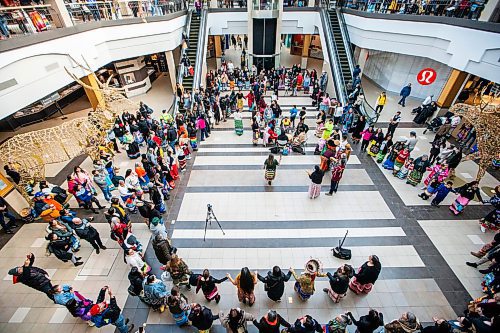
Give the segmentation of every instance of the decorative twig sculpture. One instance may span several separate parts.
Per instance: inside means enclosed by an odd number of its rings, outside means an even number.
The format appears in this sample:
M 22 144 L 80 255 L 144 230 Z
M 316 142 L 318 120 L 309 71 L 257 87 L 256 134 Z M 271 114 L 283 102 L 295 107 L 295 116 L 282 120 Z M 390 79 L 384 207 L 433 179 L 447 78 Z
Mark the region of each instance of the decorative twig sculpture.
M 45 179 L 45 165 L 69 161 L 75 157 L 86 153 L 94 160 L 99 157 L 99 147 L 105 145 L 107 133 L 112 129 L 116 117 L 126 110 L 130 112 L 136 112 L 138 105 L 128 99 L 122 94 L 122 90 L 109 87 L 111 76 L 106 83 L 101 83 L 96 77 L 99 87 L 95 88 L 88 85 L 66 69 L 69 75 L 78 83 L 86 88 L 90 89 L 103 96 L 102 105 L 97 107 L 95 111 L 90 111 L 87 117 L 82 117 L 67 121 L 60 125 L 53 127 L 16 135 L 0 146 L 0 155 L 21 174 L 21 180 L 17 188 L 29 203 L 30 198 L 26 190 L 28 186 Z M 79 66 L 90 74 L 96 76 L 91 70 L 79 64 Z
M 474 127 L 476 131 L 476 138 L 478 151 L 479 165 L 479 169 L 475 179 L 479 181 L 484 175 L 488 167 L 491 166 L 493 160 L 500 158 L 500 105 L 492 105 L 491 103 L 494 98 L 498 98 L 498 93 L 494 96 L 484 97 L 484 89 L 477 93 L 473 101 L 473 105 L 465 104 L 461 103 L 455 104 L 449 110 L 455 114 L 464 116 Z

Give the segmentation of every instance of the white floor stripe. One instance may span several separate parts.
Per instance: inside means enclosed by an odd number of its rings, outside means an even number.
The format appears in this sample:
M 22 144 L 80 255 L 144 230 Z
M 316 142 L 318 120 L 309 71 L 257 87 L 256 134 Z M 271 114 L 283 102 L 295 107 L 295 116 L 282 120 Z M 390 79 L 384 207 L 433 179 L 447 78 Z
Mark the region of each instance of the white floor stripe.
M 65 318 L 68 313 L 68 311 L 67 309 L 63 307 L 64 308 L 57 308 L 51 318 L 48 323 L 51 324 L 58 324 L 63 323 Z
M 214 211 L 220 221 L 236 221 L 301 220 L 331 220 L 364 219 L 370 220 L 379 219 L 393 219 L 394 216 L 378 191 L 340 191 L 332 197 L 322 194 L 312 201 L 305 192 L 223 192 L 185 193 L 178 217 L 178 222 L 187 221 L 197 221 L 204 220 L 206 216 L 206 205 L 209 203 L 213 205 Z M 262 185 L 266 180 L 262 179 Z
M 225 236 L 217 229 L 207 230 L 207 239 L 269 239 L 276 238 L 278 234 L 280 239 L 303 238 L 342 237 L 346 234 L 346 228 L 312 228 L 310 229 L 233 229 L 225 230 Z M 406 236 L 402 228 L 398 227 L 380 227 L 378 228 L 353 228 L 349 229 L 348 237 L 378 237 L 401 236 Z M 203 239 L 204 234 L 204 230 L 178 229 L 174 229 L 172 239 Z
M 223 186 L 251 186 L 262 185 L 263 174 L 263 170 L 192 170 L 187 187 L 200 186 L 218 187 Z M 272 186 L 309 186 L 310 180 L 306 171 L 312 172 L 312 167 L 304 166 L 304 169 L 281 169 Z M 374 183 L 364 169 L 345 169 L 341 184 L 344 185 L 373 185 Z M 329 185 L 331 181 L 331 174 L 329 171 L 323 178 L 323 185 Z
M 260 269 L 268 269 L 276 265 L 283 267 L 292 267 L 296 269 L 301 269 L 310 257 L 319 259 L 325 268 L 335 268 L 346 262 L 332 256 L 331 247 L 305 247 L 303 248 L 180 248 L 178 251 L 180 256 L 186 260 L 189 264 L 190 269 L 199 270 L 210 267 L 219 269 L 238 270 L 247 265 L 251 270 Z M 353 258 L 347 262 L 356 267 L 364 263 L 370 254 L 376 254 L 380 259 L 383 267 L 425 267 L 413 246 L 407 245 L 401 246 L 370 246 L 348 247 L 352 250 Z
M 268 152 L 270 151 L 268 147 L 256 146 L 258 147 L 243 147 L 239 148 L 235 147 L 231 148 L 206 148 L 202 146 L 198 149 L 198 153 L 254 153 L 258 152 L 260 153 L 264 152 Z M 306 151 L 307 151 L 311 152 L 315 150 L 315 147 L 306 147 Z M 295 153 L 293 153 L 293 156 L 295 156 Z
M 263 165 L 266 158 L 265 156 L 248 156 L 244 155 L 242 156 L 197 156 L 194 163 L 194 166 L 217 165 Z M 320 162 L 320 157 L 315 155 L 294 155 L 283 156 L 281 162 L 282 165 L 304 165 L 311 167 Z M 351 156 L 347 164 L 361 164 L 357 156 Z
M 19 307 L 21 308 L 17 308 L 17 309 L 9 320 L 8 322 L 11 323 L 22 323 L 30 310 L 32 309 L 28 307 Z

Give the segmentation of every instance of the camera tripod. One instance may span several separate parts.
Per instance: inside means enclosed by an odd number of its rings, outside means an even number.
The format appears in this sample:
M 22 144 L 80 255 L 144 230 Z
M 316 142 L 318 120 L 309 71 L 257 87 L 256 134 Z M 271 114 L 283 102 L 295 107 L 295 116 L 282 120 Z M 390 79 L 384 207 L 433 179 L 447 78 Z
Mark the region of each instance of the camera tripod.
M 207 208 L 207 213 L 204 231 L 204 241 L 206 240 L 206 236 L 207 228 L 208 224 L 212 225 L 212 221 L 216 221 L 217 224 L 220 230 L 222 231 L 223 235 L 225 235 L 225 233 L 220 223 L 214 213 L 212 209 L 212 205 L 208 203 Z

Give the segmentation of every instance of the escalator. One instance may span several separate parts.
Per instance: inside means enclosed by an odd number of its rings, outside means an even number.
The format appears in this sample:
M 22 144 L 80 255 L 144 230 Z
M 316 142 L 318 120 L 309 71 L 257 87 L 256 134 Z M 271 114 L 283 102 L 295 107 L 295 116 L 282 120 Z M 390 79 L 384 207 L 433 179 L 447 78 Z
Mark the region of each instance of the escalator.
M 196 65 L 196 58 L 198 41 L 200 29 L 200 18 L 192 11 L 191 16 L 188 35 L 189 41 L 189 47 L 187 50 L 186 54 L 191 64 L 195 69 Z M 192 92 L 193 88 L 194 76 L 185 76 L 182 82 L 185 90 L 186 89 Z
M 340 60 L 340 68 L 342 73 L 343 79 L 345 84 L 352 80 L 352 69 L 350 65 L 348 56 L 342 35 L 341 24 L 336 10 L 333 9 L 328 10 L 328 14 L 330 21 L 331 27 L 333 34 L 333 38 L 336 46 L 339 62 Z M 347 47 L 351 47 L 348 44 Z
M 343 14 L 335 9 L 329 9 L 321 8 L 321 17 L 323 24 L 323 29 L 326 47 L 329 57 L 331 70 L 338 100 L 345 106 L 348 102 L 348 85 L 352 84 L 354 65 L 354 59 L 350 45 L 351 45 L 345 23 L 343 19 Z M 364 115 L 369 123 L 376 121 L 376 115 L 372 107 L 364 100 L 359 109 L 359 114 Z

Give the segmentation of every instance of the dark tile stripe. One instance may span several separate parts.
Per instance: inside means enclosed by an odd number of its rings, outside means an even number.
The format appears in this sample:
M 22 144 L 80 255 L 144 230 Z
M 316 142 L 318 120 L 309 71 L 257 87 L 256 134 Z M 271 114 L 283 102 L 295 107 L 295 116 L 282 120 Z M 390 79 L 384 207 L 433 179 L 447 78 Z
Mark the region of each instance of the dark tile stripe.
M 246 144 L 214 144 L 206 143 L 208 144 L 203 144 L 202 148 L 251 148 L 258 147 L 250 143 Z M 306 143 L 306 146 L 309 147 L 316 147 L 316 143 Z M 261 145 L 257 146 L 260 147 L 261 147 Z
M 236 229 L 286 229 L 317 228 L 344 228 L 348 229 L 357 228 L 365 228 L 369 227 L 373 228 L 380 227 L 401 227 L 401 220 L 381 219 L 379 220 L 322 220 L 300 221 L 282 221 L 278 220 L 271 223 L 268 221 L 225 221 L 219 220 L 222 226 L 225 230 Z M 206 221 L 180 221 L 175 224 L 175 229 L 203 229 Z M 213 208 L 215 214 L 217 214 L 217 207 Z
M 306 193 L 310 187 L 306 186 L 274 186 L 259 185 L 255 186 L 205 186 L 189 187 L 186 189 L 186 193 L 198 193 L 221 192 L 302 192 Z M 376 191 L 376 187 L 373 185 L 339 185 L 339 191 Z M 323 185 L 321 190 L 325 192 L 329 190 L 330 186 L 328 185 Z
M 342 237 L 326 237 L 309 239 L 300 238 L 300 234 L 295 238 L 253 239 L 228 239 L 224 238 L 218 239 L 207 239 L 204 243 L 203 239 L 175 239 L 175 232 L 174 235 L 173 245 L 179 248 L 239 248 L 244 243 L 246 248 L 303 248 L 306 252 L 308 247 L 336 247 L 342 239 Z M 382 237 L 352 237 L 345 240 L 344 247 L 348 248 L 356 246 L 387 246 L 410 245 L 410 241 L 405 236 L 386 236 Z M 217 226 L 212 223 L 211 229 L 216 230 Z M 354 253 L 356 249 L 352 249 Z

